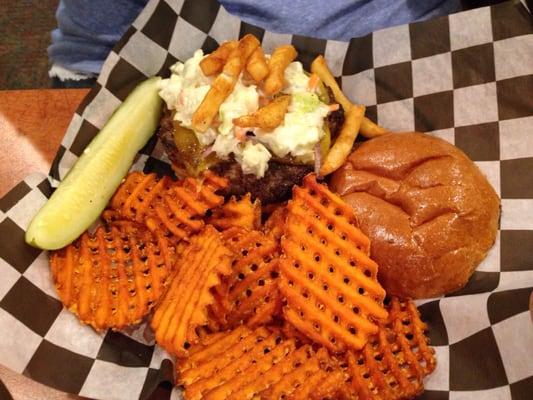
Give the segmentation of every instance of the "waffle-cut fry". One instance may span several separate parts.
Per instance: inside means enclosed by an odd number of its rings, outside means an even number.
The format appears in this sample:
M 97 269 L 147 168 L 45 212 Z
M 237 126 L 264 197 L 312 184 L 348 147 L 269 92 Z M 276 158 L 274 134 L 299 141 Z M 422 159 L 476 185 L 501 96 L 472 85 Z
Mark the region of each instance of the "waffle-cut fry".
M 227 393 L 227 389 L 231 389 L 231 395 L 226 398 L 236 400 L 247 398 L 251 398 L 258 393 L 267 390 L 281 380 L 285 376 L 309 361 L 315 354 L 310 346 L 304 346 L 290 353 L 285 355 L 281 352 L 279 353 L 279 359 L 273 358 L 273 360 L 264 364 L 265 368 L 259 369 L 259 376 L 256 375 L 255 379 L 245 376 L 240 376 L 236 381 L 226 385 L 226 388 L 217 388 L 219 393 Z
M 304 178 L 303 187 L 296 187 L 293 191 L 293 198 L 288 205 L 288 215 L 285 227 L 285 234 L 281 241 L 284 255 L 281 259 L 280 268 L 281 272 L 280 289 L 288 304 L 283 309 L 285 319 L 301 332 L 316 342 L 335 352 L 341 352 L 351 349 L 358 350 L 364 346 L 369 335 L 376 334 L 379 328 L 375 321 L 387 318 L 387 312 L 382 305 L 386 293 L 377 280 L 377 264 L 369 258 L 369 240 L 355 225 L 356 221 L 353 211 L 341 198 L 329 191 L 325 185 L 317 183 L 315 175 L 311 174 Z
M 232 328 L 244 322 L 248 327 L 253 327 L 270 322 L 274 316 L 279 314 L 281 306 L 277 283 L 279 275 L 279 244 L 259 231 L 249 231 L 245 229 L 235 227 L 223 232 L 223 237 L 228 247 L 235 256 L 232 266 L 232 273 L 223 280 L 222 284 L 217 287 L 215 295 L 216 301 L 211 310 L 221 327 Z
M 328 371 L 320 369 L 307 377 L 304 384 L 298 386 L 298 387 L 288 398 L 291 400 L 306 400 L 308 399 L 315 400 L 345 398 L 341 395 L 343 394 L 342 390 L 345 385 L 346 375 L 342 370 L 338 369 Z M 351 398 L 347 396 L 346 398 Z
M 218 113 L 219 107 L 223 103 L 233 90 L 238 80 L 239 76 L 251 55 L 259 45 L 258 39 L 250 33 L 239 40 L 237 47 L 231 51 L 221 73 L 213 81 L 210 89 L 195 112 L 192 117 L 192 126 L 195 131 L 200 132 L 205 132 L 209 127 Z
M 285 84 L 284 73 L 287 66 L 297 57 L 297 50 L 291 45 L 284 45 L 276 48 L 268 61 L 269 73 L 264 82 L 263 90 L 268 96 L 272 96 L 282 90 Z
M 248 193 L 239 200 L 237 200 L 233 195 L 230 200 L 218 208 L 214 209 L 212 215 L 208 220 L 209 223 L 221 230 L 225 230 L 234 227 L 240 227 L 251 230 L 259 229 L 261 224 L 261 204 L 259 198 L 252 202 L 250 193 Z
M 234 330 L 221 334 L 217 332 L 215 340 L 208 336 L 198 344 L 191 347 L 191 357 L 177 361 L 178 384 L 185 386 L 184 398 L 188 400 L 207 399 L 248 399 L 255 398 L 276 399 L 295 391 L 296 384 L 302 384 L 306 380 L 309 373 L 315 373 L 334 364 L 324 348 L 315 352 L 309 345 L 301 347 L 297 350 L 293 339 L 286 340 L 275 330 L 270 332 L 262 326 L 253 331 L 241 325 Z
M 195 328 L 207 324 L 207 308 L 213 301 L 213 297 L 209 290 L 220 283 L 220 275 L 228 275 L 231 271 L 231 252 L 224 244 L 220 235 L 213 226 L 207 225 L 202 232 L 192 238 L 189 245 L 180 256 L 177 265 L 177 272 L 173 275 L 168 289 L 157 306 L 151 322 L 151 326 L 155 333 L 156 341 L 169 352 L 178 356 L 186 356 L 188 347 L 199 339 Z
M 246 70 L 250 75 L 255 82 L 259 82 L 263 80 L 267 76 L 269 72 L 268 65 L 262 48 L 258 47 L 252 54 L 249 59 L 246 65 Z
M 245 128 L 251 128 L 249 127 L 259 128 L 268 132 L 273 130 L 283 123 L 289 105 L 291 100 L 291 95 L 282 95 L 277 97 L 272 101 L 251 114 L 246 115 L 233 119 L 234 125 Z
M 157 178 L 156 174 L 144 174 L 140 172 L 133 172 L 128 175 L 111 200 L 110 206 L 103 214 L 103 220 L 110 221 L 121 219 L 126 219 L 146 224 L 150 230 L 172 238 L 173 242 L 185 239 L 204 228 L 204 222 L 202 218 L 208 210 L 221 205 L 224 201 L 223 197 L 215 193 L 219 190 L 224 189 L 228 184 L 227 179 L 219 177 L 207 170 L 201 178 L 186 178 L 177 182 L 167 177 Z
M 159 180 L 156 174 L 145 174 L 139 171 L 135 171 L 128 174 L 111 199 L 108 207 L 103 213 L 102 218 L 106 221 L 111 221 L 119 219 L 123 219 L 143 223 L 147 214 L 150 210 L 150 205 L 162 197 L 163 193 L 175 184 L 170 177 L 164 176 Z
M 436 361 L 433 349 L 428 346 L 428 339 L 425 335 L 426 326 L 421 320 L 415 305 L 411 301 L 401 302 L 397 298 L 393 298 L 389 307 L 389 317 L 376 336 L 372 337 L 362 351 L 347 353 L 348 368 L 351 378 L 351 389 L 357 393 L 359 398 L 395 400 L 414 397 L 423 391 L 423 378 L 432 372 L 436 366 Z
M 260 394 L 262 399 L 315 399 L 332 398 L 336 393 L 339 387 L 346 379 L 345 373 L 340 369 L 336 360 L 332 359 L 324 348 L 319 348 L 315 353 L 309 352 L 307 360 L 299 365 L 295 365 L 295 369 L 286 374 L 277 382 L 268 389 Z M 323 387 L 329 375 L 333 375 L 335 379 L 328 382 L 327 387 Z M 304 346 L 308 351 L 310 347 Z
M 58 294 L 65 307 L 77 315 L 81 322 L 90 325 L 98 331 L 110 328 L 121 329 L 129 325 L 137 324 L 152 308 L 159 299 L 166 286 L 167 277 L 172 272 L 175 259 L 175 249 L 165 237 L 155 235 L 142 225 L 128 221 L 119 221 L 98 227 L 94 233 L 85 233 L 73 243 L 64 248 L 50 253 L 51 271 Z
M 200 61 L 199 65 L 204 75 L 209 76 L 214 75 L 222 71 L 223 67 L 231 52 L 233 50 L 238 46 L 238 42 L 234 40 L 232 41 L 227 41 L 223 43 L 214 51 L 208 55 Z
M 263 231 L 270 237 L 279 242 L 283 234 L 288 213 L 287 205 L 284 205 L 277 208 L 273 211 L 265 222 L 263 227 Z
M 280 330 L 286 338 L 290 338 L 295 340 L 297 344 L 311 344 L 314 342 L 313 341 L 299 331 L 292 325 L 289 323 L 285 321 L 283 321 L 283 323 L 280 329 Z
M 212 390 L 236 378 L 244 372 L 258 364 L 267 354 L 271 354 L 276 347 L 288 351 L 293 351 L 295 344 L 291 341 L 284 343 L 282 337 L 276 332 L 269 332 L 266 328 L 262 327 L 253 331 L 242 325 L 233 331 L 228 332 L 207 344 L 205 340 L 191 348 L 191 357 L 177 363 L 178 384 L 185 385 L 185 399 L 202 399 Z

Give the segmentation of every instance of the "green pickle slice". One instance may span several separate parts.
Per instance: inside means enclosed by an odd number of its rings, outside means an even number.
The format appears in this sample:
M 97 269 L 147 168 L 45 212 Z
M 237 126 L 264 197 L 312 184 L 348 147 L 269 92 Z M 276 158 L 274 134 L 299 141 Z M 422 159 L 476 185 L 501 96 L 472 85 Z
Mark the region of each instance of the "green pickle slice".
M 114 113 L 99 133 L 91 142 L 53 194 L 33 219 L 26 232 L 25 239 L 28 244 L 42 249 L 51 250 L 64 247 L 81 235 L 98 218 L 131 166 L 135 156 L 154 133 L 158 125 L 162 108 L 162 101 L 158 94 L 158 85 L 159 77 L 154 77 L 139 84 Z

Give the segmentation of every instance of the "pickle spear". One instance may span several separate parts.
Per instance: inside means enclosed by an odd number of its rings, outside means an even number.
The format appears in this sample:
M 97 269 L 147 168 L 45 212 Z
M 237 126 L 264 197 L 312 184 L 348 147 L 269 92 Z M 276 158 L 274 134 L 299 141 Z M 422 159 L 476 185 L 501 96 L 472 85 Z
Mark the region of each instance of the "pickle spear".
M 139 84 L 113 114 L 103 128 L 91 142 L 53 194 L 32 220 L 26 232 L 25 239 L 28 244 L 46 250 L 62 248 L 76 239 L 98 218 L 131 166 L 135 156 L 155 132 L 161 115 L 162 101 L 158 94 L 158 85 L 159 77 L 153 77 Z

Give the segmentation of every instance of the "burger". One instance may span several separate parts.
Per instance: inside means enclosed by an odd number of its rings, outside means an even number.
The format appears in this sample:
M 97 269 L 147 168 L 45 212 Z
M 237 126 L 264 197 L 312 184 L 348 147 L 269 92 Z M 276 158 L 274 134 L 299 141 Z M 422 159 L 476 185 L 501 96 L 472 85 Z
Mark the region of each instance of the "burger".
M 263 92 L 262 84 L 255 81 L 245 72 L 240 75 L 232 91 L 219 108 L 217 116 L 206 131 L 200 132 L 193 128 L 193 116 L 207 94 L 215 78 L 204 73 L 200 65 L 206 56 L 202 50 L 197 50 L 192 57 L 184 62 L 178 62 L 171 67 L 171 77 L 160 82 L 160 95 L 166 103 L 158 134 L 175 171 L 178 176 L 196 176 L 207 168 L 230 180 L 226 195 L 243 195 L 250 192 L 252 197 L 260 199 L 263 204 L 277 203 L 289 199 L 294 184 L 299 184 L 304 176 L 320 166 L 320 161 L 337 135 L 344 121 L 344 112 L 342 106 L 337 106 L 330 90 L 304 70 L 302 63 L 295 61 L 289 63 L 283 73 L 283 86 L 280 92 L 270 97 Z M 243 129 L 233 123 L 237 118 L 251 114 L 281 96 L 291 96 L 282 123 L 273 129 L 249 128 Z

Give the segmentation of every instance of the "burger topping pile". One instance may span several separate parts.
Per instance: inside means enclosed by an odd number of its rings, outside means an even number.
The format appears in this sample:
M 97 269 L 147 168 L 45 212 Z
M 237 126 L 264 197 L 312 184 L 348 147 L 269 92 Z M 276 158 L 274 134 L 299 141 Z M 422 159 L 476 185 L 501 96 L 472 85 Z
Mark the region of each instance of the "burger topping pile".
M 232 51 L 223 58 L 220 52 L 205 56 L 201 50 L 197 50 L 192 57 L 183 63 L 179 62 L 172 66 L 170 78 L 160 81 L 160 95 L 173 113 L 173 119 L 183 127 L 193 130 L 199 143 L 206 148 L 205 155 L 213 151 L 222 161 L 232 156 L 240 165 L 244 173 L 263 177 L 272 157 L 283 158 L 289 156 L 301 163 L 314 163 L 316 146 L 324 136 L 324 119 L 329 112 L 338 108 L 338 104 L 328 105 L 323 89 L 319 96 L 319 77 L 305 73 L 301 63 L 292 61 L 297 54 L 292 46 L 282 46 L 276 49 L 272 55 L 263 55 L 261 49 L 253 36 L 247 36 L 240 41 L 252 46 L 257 45 L 244 66 L 241 59 L 237 42 L 226 42 L 220 49 L 232 47 Z M 210 124 L 206 127 L 195 122 L 195 118 L 206 108 L 210 108 L 217 94 L 213 92 L 217 79 L 226 79 L 224 70 L 216 78 L 214 74 L 221 71 L 212 67 L 213 60 L 224 62 L 223 67 L 229 64 L 232 53 L 241 65 L 231 90 L 227 90 Z M 259 54 L 259 60 L 254 54 Z

